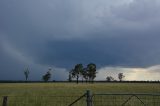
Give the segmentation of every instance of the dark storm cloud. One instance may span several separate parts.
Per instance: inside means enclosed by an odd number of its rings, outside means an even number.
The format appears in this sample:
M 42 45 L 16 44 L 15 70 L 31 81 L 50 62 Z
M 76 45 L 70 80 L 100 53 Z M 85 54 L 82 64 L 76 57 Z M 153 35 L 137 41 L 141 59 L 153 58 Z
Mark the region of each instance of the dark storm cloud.
M 94 39 L 87 41 L 81 41 L 77 40 L 73 41 L 61 41 L 55 42 L 57 41 L 51 41 L 47 44 L 46 48 L 49 52 L 44 55 L 46 56 L 40 56 L 42 57 L 41 61 L 50 64 L 56 64 L 60 66 L 61 65 L 65 67 L 71 65 L 69 64 L 84 63 L 94 62 L 98 65 L 102 65 L 102 66 L 106 65 L 110 65 L 117 66 L 115 65 L 134 66 L 139 66 L 143 67 L 152 65 L 159 64 L 160 53 L 159 46 L 159 37 L 157 36 L 148 37 L 141 35 L 143 36 L 132 36 L 128 37 L 128 36 L 124 38 L 119 36 L 119 37 L 103 39 Z
M 27 65 L 34 69 L 34 74 L 38 73 L 38 70 L 45 70 L 39 73 L 44 73 L 48 66 L 52 66 L 58 70 L 64 72 L 65 68 L 70 69 L 75 64 L 80 63 L 87 64 L 91 62 L 95 63 L 100 67 L 108 65 L 112 66 L 145 67 L 160 64 L 160 38 L 159 34 L 160 20 L 160 14 L 159 10 L 160 4 L 159 0 L 117 0 L 113 1 L 109 0 L 102 0 L 98 1 L 94 0 L 80 0 L 82 1 L 69 0 L 65 1 L 61 0 L 49 0 L 45 1 L 41 0 L 33 0 L 35 1 L 27 0 L 23 1 L 19 0 L 1 0 L 0 3 L 0 46 L 1 53 L 0 54 L 0 61 L 1 65 L 0 69 L 2 74 L 11 72 L 12 69 L 18 76 L 22 75 L 16 70 L 22 70 Z

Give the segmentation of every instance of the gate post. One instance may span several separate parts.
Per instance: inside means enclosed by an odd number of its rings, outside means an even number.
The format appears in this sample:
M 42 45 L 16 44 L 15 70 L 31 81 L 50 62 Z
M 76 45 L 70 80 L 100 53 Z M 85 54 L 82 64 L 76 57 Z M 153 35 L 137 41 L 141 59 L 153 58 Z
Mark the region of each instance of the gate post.
M 86 95 L 87 99 L 86 97 L 87 101 L 86 99 L 87 103 L 87 106 L 92 106 L 92 94 L 90 90 L 88 90 L 86 91 Z
M 7 106 L 7 103 L 8 97 L 6 96 L 3 97 L 3 102 L 2 106 Z

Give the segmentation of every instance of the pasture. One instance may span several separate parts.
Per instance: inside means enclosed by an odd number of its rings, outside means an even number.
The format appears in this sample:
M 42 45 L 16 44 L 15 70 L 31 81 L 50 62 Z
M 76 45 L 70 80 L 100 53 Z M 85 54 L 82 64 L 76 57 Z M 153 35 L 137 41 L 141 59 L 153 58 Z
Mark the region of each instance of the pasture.
M 81 83 L 77 84 L 73 83 L 0 83 L 0 90 L 1 104 L 2 102 L 2 97 L 4 96 L 8 96 L 8 106 L 55 106 L 53 105 L 62 106 L 66 106 L 82 95 L 87 91 L 85 90 L 91 90 L 93 94 L 96 93 L 149 93 L 160 94 L 160 84 L 158 83 L 97 83 L 91 84 Z M 114 98 L 115 100 L 110 103 L 115 103 L 116 98 L 114 97 L 109 97 L 105 96 L 105 98 L 101 96 L 97 98 L 102 102 L 97 101 L 101 104 L 94 105 L 97 106 L 107 106 L 106 104 L 107 100 L 111 100 L 110 101 Z M 77 106 L 85 106 L 86 100 L 86 98 L 82 98 L 76 105 Z M 160 97 L 157 98 L 157 100 L 160 101 Z M 115 104 L 115 106 L 118 106 L 118 104 Z M 137 101 L 136 99 L 133 101 Z M 157 103 L 157 102 L 158 101 L 154 102 Z M 122 97 L 117 97 L 120 98 Z M 122 100 L 124 99 L 123 97 Z

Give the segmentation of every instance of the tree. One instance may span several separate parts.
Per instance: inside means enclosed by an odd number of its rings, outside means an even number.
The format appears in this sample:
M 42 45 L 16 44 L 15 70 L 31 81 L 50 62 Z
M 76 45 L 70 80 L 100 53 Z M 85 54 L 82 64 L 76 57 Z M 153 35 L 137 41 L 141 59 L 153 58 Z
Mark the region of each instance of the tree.
M 48 70 L 46 74 L 42 76 L 42 78 L 46 83 L 51 77 L 51 71 L 50 73 L 51 69 L 49 69 L 49 72 Z
M 89 80 L 87 68 L 84 68 L 82 74 L 82 76 L 85 80 L 87 84 L 88 78 Z
M 30 71 L 29 73 L 29 68 L 26 68 L 24 71 L 24 73 L 26 81 L 28 80 L 29 75 Z
M 87 65 L 87 69 L 89 80 L 90 81 L 92 81 L 92 84 L 96 76 L 97 71 L 96 73 L 96 65 L 93 63 L 91 63 Z
M 111 76 L 107 76 L 106 79 L 108 82 L 113 81 L 114 81 L 114 78 Z
M 123 73 L 119 73 L 118 76 L 118 78 L 121 82 L 125 76 L 124 77 Z
M 70 82 L 72 82 L 72 69 L 69 73 L 68 80 Z
M 78 85 L 80 75 L 82 74 L 83 69 L 83 65 L 82 64 L 78 64 L 76 65 L 75 66 L 73 70 L 72 68 L 72 77 L 75 78 L 76 78 L 76 81 Z

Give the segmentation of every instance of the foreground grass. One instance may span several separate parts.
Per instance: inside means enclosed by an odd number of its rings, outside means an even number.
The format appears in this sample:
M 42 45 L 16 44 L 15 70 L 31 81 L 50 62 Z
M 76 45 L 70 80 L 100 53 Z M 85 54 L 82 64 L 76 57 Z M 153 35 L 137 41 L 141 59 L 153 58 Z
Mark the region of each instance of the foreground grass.
M 90 90 L 94 93 L 156 93 L 156 94 L 160 93 L 160 84 L 142 83 L 99 83 L 89 84 L 81 83 L 77 85 L 78 84 L 72 83 L 1 83 L 0 86 L 0 96 L 9 96 L 10 100 L 10 106 L 50 106 L 59 105 L 63 106 L 67 105 L 73 101 L 79 96 L 83 95 L 86 91 L 86 90 Z M 82 106 L 85 104 L 85 100 L 83 100 L 78 104 L 76 105 L 81 106 Z M 105 105 L 105 101 L 103 104 Z M 102 102 L 101 105 L 102 106 Z

